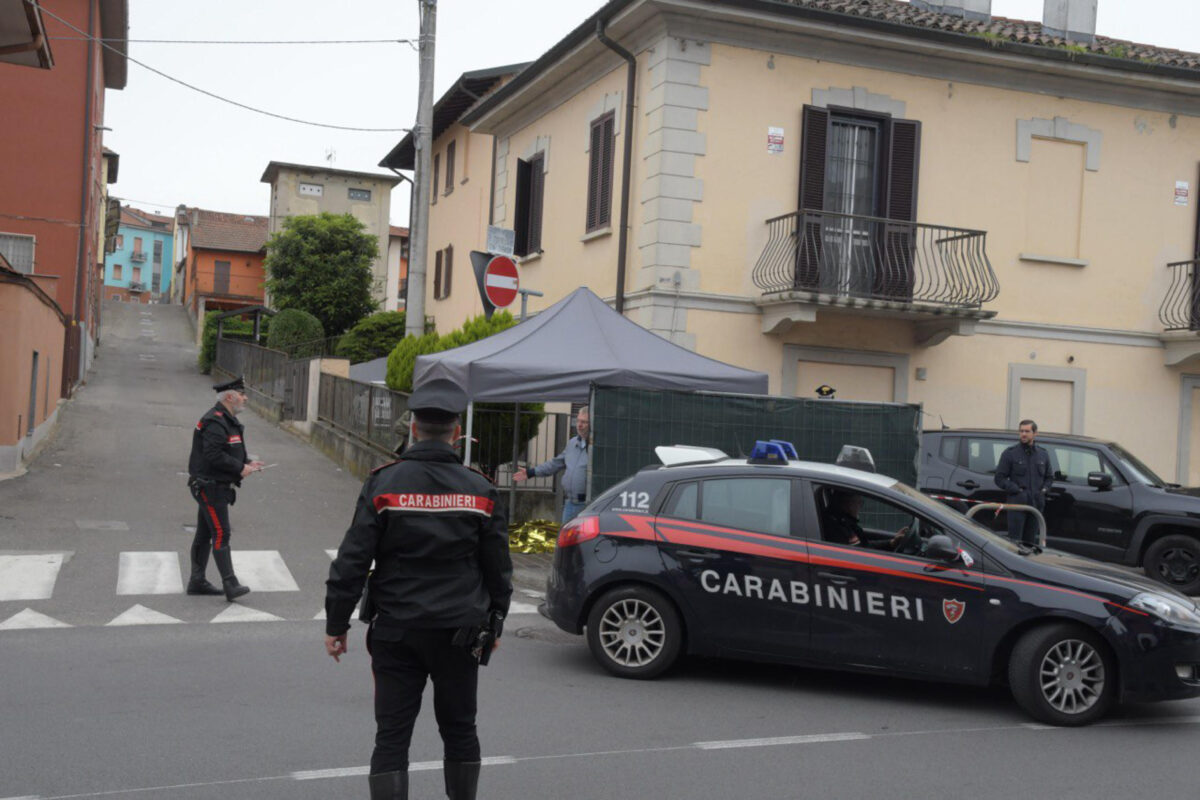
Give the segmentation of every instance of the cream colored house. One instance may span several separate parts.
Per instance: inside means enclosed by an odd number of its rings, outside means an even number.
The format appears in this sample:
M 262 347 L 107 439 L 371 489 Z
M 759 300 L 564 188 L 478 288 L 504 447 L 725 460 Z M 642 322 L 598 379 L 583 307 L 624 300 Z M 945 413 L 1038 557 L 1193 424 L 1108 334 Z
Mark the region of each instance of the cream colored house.
M 425 271 L 425 314 L 433 319 L 442 333 L 459 326 L 467 318 L 480 314 L 483 310 L 469 256 L 470 250 L 484 250 L 490 217 L 494 151 L 493 137 L 471 131 L 460 123 L 461 117 L 482 98 L 502 86 L 527 65 L 518 64 L 463 73 L 437 101 L 433 109 L 433 151 L 431 155 L 432 184 L 430 198 L 428 262 Z M 395 170 L 413 171 L 415 167 L 415 141 L 410 132 L 384 157 L 379 166 Z
M 1095 4 L 1084 0 L 1047 0 L 1042 23 L 991 18 L 989 0 L 903 3 L 898 0 L 612 0 L 547 53 L 460 118 L 471 133 L 495 136 L 491 222 L 517 231 L 523 286 L 546 293 L 530 307 L 541 308 L 586 284 L 640 324 L 705 355 L 771 374 L 771 392 L 809 396 L 822 383 L 835 387 L 839 399 L 918 401 L 928 414 L 926 426 L 1014 428 L 1026 416 L 1043 428 L 1121 440 L 1167 478 L 1200 485 L 1200 337 L 1192 274 L 1197 256 L 1197 155 L 1200 151 L 1200 56 L 1094 36 Z
M 390 192 L 401 179 L 393 176 L 271 161 L 260 180 L 271 185 L 269 235 L 282 229 L 284 220 L 291 216 L 323 213 L 350 214 L 364 224 L 367 233 L 377 238 L 378 254 L 372 265 L 373 279 L 373 293 L 381 311 L 395 311 L 398 306 L 398 274 L 389 274 Z

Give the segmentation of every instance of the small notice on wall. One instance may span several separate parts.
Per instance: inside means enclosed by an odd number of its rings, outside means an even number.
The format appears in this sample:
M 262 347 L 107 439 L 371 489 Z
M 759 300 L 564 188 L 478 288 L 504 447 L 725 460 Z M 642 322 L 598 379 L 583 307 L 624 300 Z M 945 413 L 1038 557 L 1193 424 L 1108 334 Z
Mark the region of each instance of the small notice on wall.
M 1189 199 L 1189 183 L 1186 181 L 1176 181 L 1174 195 L 1174 204 L 1178 206 L 1184 206 L 1188 205 Z
M 778 154 L 783 152 L 784 146 L 784 129 L 780 127 L 769 127 L 767 138 L 767 152 L 771 154 Z

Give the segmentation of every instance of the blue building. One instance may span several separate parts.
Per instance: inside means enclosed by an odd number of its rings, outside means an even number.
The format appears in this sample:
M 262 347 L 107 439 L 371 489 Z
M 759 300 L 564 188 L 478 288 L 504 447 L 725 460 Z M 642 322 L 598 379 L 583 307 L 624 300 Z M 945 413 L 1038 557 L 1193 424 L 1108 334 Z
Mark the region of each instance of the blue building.
M 174 271 L 172 218 L 149 213 L 129 206 L 122 206 L 114 250 L 105 257 L 103 299 L 142 303 L 159 302 L 170 302 L 170 285 Z

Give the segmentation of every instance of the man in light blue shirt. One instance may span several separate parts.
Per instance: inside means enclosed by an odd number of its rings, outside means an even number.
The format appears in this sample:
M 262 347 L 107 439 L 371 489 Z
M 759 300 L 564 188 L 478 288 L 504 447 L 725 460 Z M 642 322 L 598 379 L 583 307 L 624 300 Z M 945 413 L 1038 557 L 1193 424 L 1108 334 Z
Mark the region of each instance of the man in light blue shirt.
M 531 477 L 548 477 L 566 469 L 562 482 L 565 495 L 561 522 L 565 524 L 583 510 L 586 504 L 588 462 L 589 456 L 588 434 L 589 430 L 589 409 L 585 406 L 578 411 L 575 422 L 577 434 L 570 438 L 563 452 L 551 459 L 527 470 L 521 469 L 514 473 L 513 480 L 520 483 Z

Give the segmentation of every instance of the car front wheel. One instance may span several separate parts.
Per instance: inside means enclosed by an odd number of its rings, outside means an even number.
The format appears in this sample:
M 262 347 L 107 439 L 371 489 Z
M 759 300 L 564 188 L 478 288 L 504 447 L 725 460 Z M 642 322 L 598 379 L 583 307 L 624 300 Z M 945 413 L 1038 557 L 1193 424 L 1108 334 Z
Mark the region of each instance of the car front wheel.
M 1147 575 L 1185 594 L 1200 594 L 1200 540 L 1191 536 L 1183 535 L 1168 535 L 1154 542 L 1148 549 L 1145 556 L 1144 565 Z
M 599 598 L 590 611 L 587 623 L 587 640 L 593 656 L 609 672 L 620 677 L 646 679 L 657 677 L 672 665 L 680 653 L 683 633 L 679 615 L 670 601 L 659 592 L 641 586 L 626 586 L 609 591 Z
M 1105 645 L 1098 635 L 1082 627 L 1067 622 L 1037 628 L 1025 634 L 1013 650 L 1008 669 L 1011 690 L 1018 705 L 1036 719 L 1053 725 L 1076 726 L 1090 724 L 1103 716 L 1112 704 L 1116 689 L 1116 675 L 1112 660 Z

